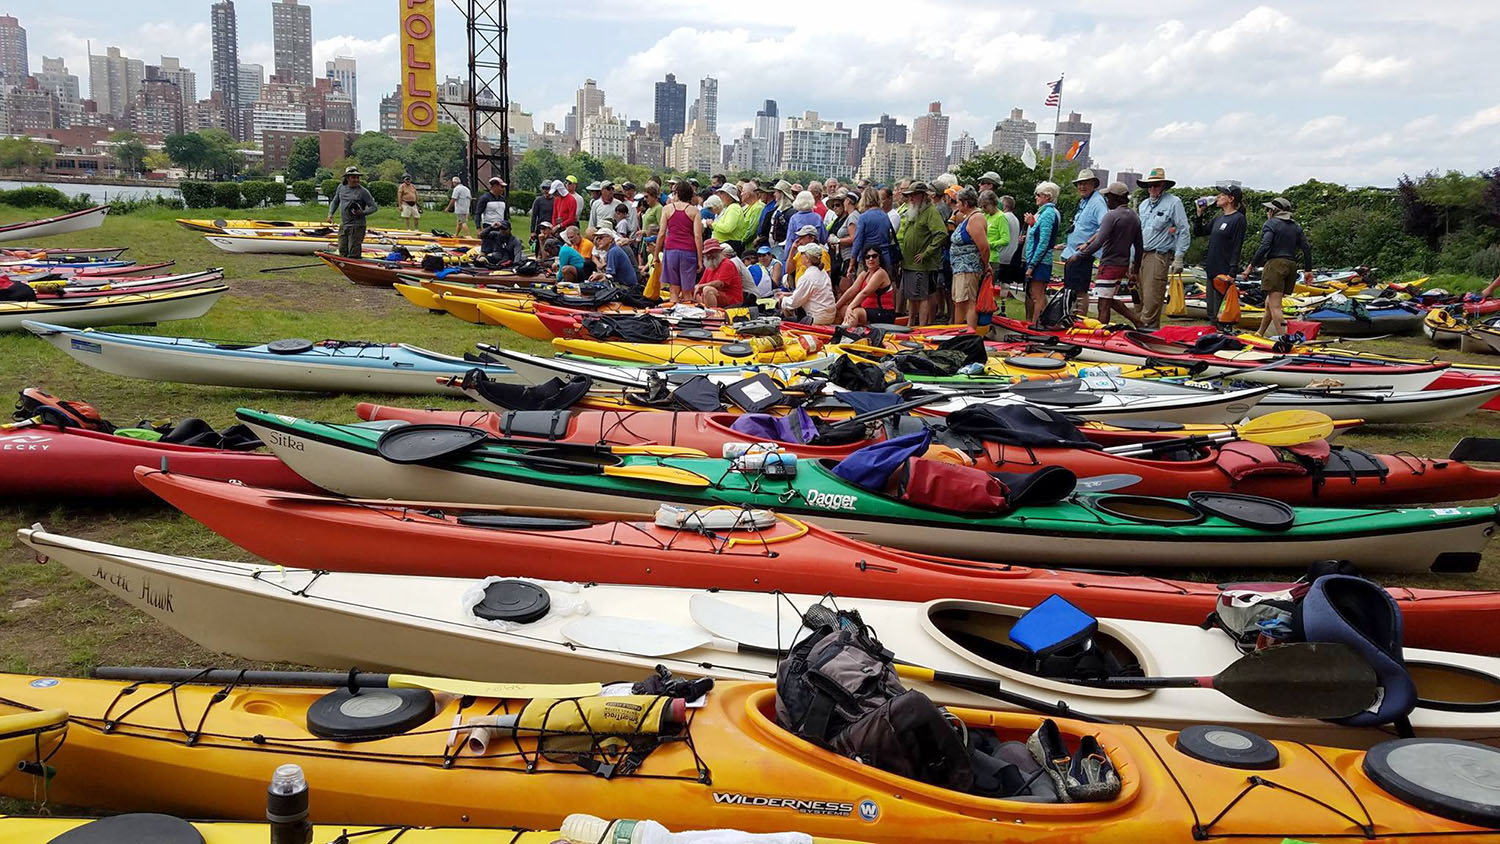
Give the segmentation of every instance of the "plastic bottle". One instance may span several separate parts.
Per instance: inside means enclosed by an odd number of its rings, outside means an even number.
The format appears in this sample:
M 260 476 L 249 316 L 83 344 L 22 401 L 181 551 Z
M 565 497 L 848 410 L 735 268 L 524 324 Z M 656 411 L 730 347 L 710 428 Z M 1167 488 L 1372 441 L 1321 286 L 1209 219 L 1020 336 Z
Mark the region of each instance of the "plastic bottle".
M 729 460 L 733 460 L 749 453 L 761 453 L 774 452 L 780 450 L 780 444 L 768 442 L 729 442 L 722 445 L 722 457 Z
M 562 838 L 573 844 L 670 844 L 677 837 L 659 823 L 648 820 L 623 820 L 609 821 L 588 814 L 569 814 L 562 823 L 560 831 Z
M 312 827 L 308 821 L 309 809 L 309 791 L 303 770 L 296 763 L 278 766 L 267 790 L 267 802 L 266 815 L 270 828 L 270 839 L 273 844 L 308 844 L 312 836 Z
M 797 459 L 796 455 L 779 451 L 771 452 L 751 452 L 734 459 L 733 464 L 734 470 L 747 474 L 759 474 L 769 477 L 795 477 L 797 470 Z

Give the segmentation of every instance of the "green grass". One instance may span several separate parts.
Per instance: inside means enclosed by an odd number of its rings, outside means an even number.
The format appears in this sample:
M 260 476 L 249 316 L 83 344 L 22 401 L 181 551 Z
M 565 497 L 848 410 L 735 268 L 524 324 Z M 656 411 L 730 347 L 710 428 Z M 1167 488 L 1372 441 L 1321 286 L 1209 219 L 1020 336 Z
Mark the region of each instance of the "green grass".
M 149 503 L 23 501 L 0 504 L 0 668 L 37 673 L 78 674 L 99 663 L 244 665 L 243 661 L 204 651 L 57 566 L 36 564 L 29 549 L 14 541 L 13 530 L 39 522 L 56 531 L 162 552 L 236 559 L 253 558 L 167 506 Z M 454 355 L 473 348 L 475 341 L 494 342 L 538 352 L 549 347 L 503 331 L 420 311 L 392 291 L 354 286 L 324 266 L 266 274 L 262 269 L 313 262 L 294 256 L 224 254 L 171 221 L 177 217 L 323 220 L 323 207 L 288 207 L 250 212 L 214 209 L 179 212 L 156 208 L 108 219 L 102 228 L 56 239 L 72 246 L 130 245 L 128 256 L 138 261 L 176 260 L 178 271 L 223 265 L 232 291 L 205 318 L 126 330 L 161 334 L 258 341 L 292 337 L 404 341 Z M 80 366 L 44 342 L 23 334 L 0 334 L 0 392 L 36 385 L 60 396 L 87 401 L 116 423 L 198 415 L 218 427 L 231 423 L 235 407 L 250 406 L 333 421 L 352 421 L 357 400 L 402 402 L 391 397 L 326 396 L 159 383 L 119 378 Z M 1460 436 L 1493 434 L 1494 415 L 1481 413 L 1450 424 L 1373 429 L 1346 436 L 1347 443 L 1376 450 L 1406 450 L 1425 455 L 1443 455 Z M 1459 588 L 1500 588 L 1500 551 L 1491 550 L 1480 573 L 1465 576 L 1399 578 L 1391 582 Z M 1417 340 L 1364 342 L 1362 348 L 1429 358 L 1440 352 Z M 0 224 L 43 216 L 44 211 L 0 208 Z M 373 225 L 399 227 L 397 216 L 387 208 L 376 215 Z M 464 402 L 436 397 L 413 400 L 429 406 L 462 407 Z M 452 226 L 442 215 L 427 217 L 428 226 Z

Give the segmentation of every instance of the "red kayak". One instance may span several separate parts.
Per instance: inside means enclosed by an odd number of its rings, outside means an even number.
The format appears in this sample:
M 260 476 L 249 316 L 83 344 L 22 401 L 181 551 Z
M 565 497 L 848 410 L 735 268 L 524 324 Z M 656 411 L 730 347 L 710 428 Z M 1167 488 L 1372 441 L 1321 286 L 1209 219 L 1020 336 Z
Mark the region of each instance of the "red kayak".
M 189 289 L 215 284 L 223 280 L 222 269 L 212 269 L 193 273 L 170 275 L 125 278 L 106 282 L 82 283 L 75 278 L 56 290 L 44 288 L 37 290 L 37 299 L 42 302 L 59 299 L 78 300 L 129 294 Z
M 0 431 L 0 497 L 145 497 L 133 474 L 135 467 L 167 467 L 196 476 L 286 490 L 313 491 L 319 489 L 301 478 L 272 454 L 214 449 L 148 441 L 78 428 L 38 425 Z
M 1426 389 L 1431 390 L 1448 390 L 1490 385 L 1500 385 L 1500 371 L 1476 371 L 1455 367 L 1446 371 L 1431 385 Z M 1496 411 L 1500 411 L 1500 395 L 1481 405 L 1480 409 Z
M 767 440 L 732 429 L 738 414 L 646 411 L 525 411 L 501 413 L 479 410 L 447 411 L 358 403 L 355 413 L 366 421 L 396 420 L 480 427 L 498 436 L 621 446 L 642 445 L 667 445 L 697 449 L 718 457 L 725 443 Z M 1121 420 L 1119 424 L 1087 422 L 1077 426 L 1089 439 L 1104 447 L 1148 443 L 1195 435 L 1209 435 L 1228 431 L 1227 426 Z M 845 444 L 829 446 L 806 445 L 788 440 L 780 443 L 803 458 L 841 458 L 877 440 L 861 439 Z M 1356 426 L 1358 421 L 1341 421 L 1335 424 L 1343 428 Z
M 709 534 L 659 527 L 648 521 L 615 521 L 602 514 L 549 513 L 546 517 L 500 512 L 464 516 L 436 505 L 361 501 L 265 490 L 144 469 L 135 473 L 145 487 L 231 541 L 276 564 L 329 570 L 456 577 L 516 576 L 589 582 L 761 591 L 781 591 L 917 601 L 956 596 L 1030 607 L 1056 593 L 1094 615 L 1198 625 L 1212 611 L 1221 589 L 1220 585 L 1091 572 L 1063 572 L 943 558 L 889 549 L 784 518 L 768 529 Z M 1407 645 L 1482 654 L 1500 652 L 1500 626 L 1490 623 L 1500 611 L 1500 592 L 1391 589 L 1403 612 Z

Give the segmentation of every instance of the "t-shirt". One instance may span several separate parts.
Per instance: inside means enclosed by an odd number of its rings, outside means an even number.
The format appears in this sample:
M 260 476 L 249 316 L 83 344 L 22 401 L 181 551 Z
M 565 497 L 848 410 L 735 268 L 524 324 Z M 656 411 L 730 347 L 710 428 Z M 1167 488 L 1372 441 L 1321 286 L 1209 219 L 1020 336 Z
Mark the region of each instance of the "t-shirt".
M 577 251 L 580 253 L 583 259 L 588 260 L 592 260 L 593 247 L 594 245 L 591 239 L 583 237 Z
M 1010 242 L 1010 229 L 1006 216 L 1003 211 L 998 210 L 992 215 L 986 213 L 986 232 L 990 249 L 990 259 L 992 264 L 1004 263 L 1003 255 Z
M 739 267 L 733 261 L 726 259 L 721 261 L 717 267 L 705 268 L 703 278 L 697 283 L 700 286 L 714 282 L 722 282 L 719 300 L 731 307 L 737 307 L 743 299 L 743 282 Z
M 563 244 L 558 255 L 558 280 L 562 279 L 562 269 L 567 266 L 572 266 L 576 268 L 581 281 L 584 268 L 584 260 L 581 254 L 572 246 L 568 244 Z
M 615 284 L 631 287 L 638 286 L 638 274 L 633 262 L 625 249 L 616 244 L 611 246 L 606 258 L 605 272 Z
M 828 274 L 820 268 L 813 267 L 802 273 L 798 279 L 792 295 L 783 302 L 788 309 L 802 308 L 814 325 L 828 325 L 834 323 L 836 300 L 832 291 L 831 279 Z
M 469 213 L 472 196 L 470 189 L 462 183 L 454 187 L 451 194 L 454 206 L 454 211 L 457 215 L 465 216 Z
M 648 228 L 654 225 L 659 226 L 662 214 L 662 206 L 658 204 L 646 210 L 642 216 L 642 222 L 643 228 Z
M 1242 210 L 1220 216 L 1212 222 L 1207 251 L 1203 263 L 1209 281 L 1221 274 L 1237 275 L 1241 266 L 1242 249 L 1246 231 L 1246 217 Z
M 506 218 L 507 212 L 507 207 L 505 202 L 496 198 L 490 198 L 481 211 L 480 224 L 484 226 L 497 224 Z

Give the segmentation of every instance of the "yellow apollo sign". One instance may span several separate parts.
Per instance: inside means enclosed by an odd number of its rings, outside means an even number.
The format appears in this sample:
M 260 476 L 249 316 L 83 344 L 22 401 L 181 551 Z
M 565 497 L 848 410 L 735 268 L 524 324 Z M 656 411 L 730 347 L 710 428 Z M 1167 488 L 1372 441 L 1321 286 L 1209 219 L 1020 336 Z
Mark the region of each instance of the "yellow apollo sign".
M 437 127 L 437 108 L 434 29 L 435 13 L 433 0 L 398 0 L 400 15 L 401 54 L 402 58 L 403 128 L 412 131 L 435 131 Z

